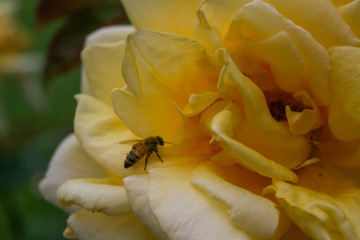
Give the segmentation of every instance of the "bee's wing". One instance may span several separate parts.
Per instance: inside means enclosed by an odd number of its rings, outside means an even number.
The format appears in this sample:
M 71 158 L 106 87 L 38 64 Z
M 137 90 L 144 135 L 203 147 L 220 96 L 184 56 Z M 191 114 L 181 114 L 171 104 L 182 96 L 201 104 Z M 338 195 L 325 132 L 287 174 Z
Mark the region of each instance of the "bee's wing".
M 132 140 L 120 141 L 119 144 L 134 144 L 142 141 L 144 140 L 139 139 L 141 140 Z

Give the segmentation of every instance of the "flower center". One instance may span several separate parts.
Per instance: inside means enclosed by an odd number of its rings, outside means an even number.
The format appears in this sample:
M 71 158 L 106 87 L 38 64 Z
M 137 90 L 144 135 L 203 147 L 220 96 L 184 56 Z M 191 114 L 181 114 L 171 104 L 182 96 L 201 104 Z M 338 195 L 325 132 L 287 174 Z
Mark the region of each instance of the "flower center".
M 287 121 L 285 106 L 289 105 L 290 109 L 295 112 L 301 112 L 308 107 L 298 100 L 292 97 L 293 96 L 289 93 L 281 92 L 265 92 L 265 95 L 267 102 L 268 107 L 272 117 L 278 121 Z

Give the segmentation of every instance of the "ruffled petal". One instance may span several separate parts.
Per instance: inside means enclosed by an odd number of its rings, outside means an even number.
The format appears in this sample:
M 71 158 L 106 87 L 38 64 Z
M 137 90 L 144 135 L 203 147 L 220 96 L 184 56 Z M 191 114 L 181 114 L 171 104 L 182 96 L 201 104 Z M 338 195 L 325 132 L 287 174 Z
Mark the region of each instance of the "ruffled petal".
M 94 45 L 86 48 L 82 53 L 82 58 L 84 69 L 88 83 L 90 92 L 92 96 L 98 99 L 111 106 L 111 91 L 115 88 L 119 88 L 124 87 L 125 83 L 122 76 L 122 59 L 124 54 L 125 48 L 125 41 L 120 41 L 120 42 L 108 44 Z
M 260 0 L 256 0 L 251 3 L 244 6 L 239 12 L 235 20 L 235 27 L 239 29 L 241 26 L 241 31 L 244 36 L 257 41 L 261 41 L 271 37 L 276 34 L 282 31 L 286 32 L 289 36 L 292 42 L 296 47 L 304 62 L 304 71 L 302 74 L 304 88 L 308 88 L 314 96 L 317 102 L 322 105 L 327 105 L 329 101 L 328 78 L 328 74 L 330 69 L 329 64 L 329 58 L 325 48 L 316 41 L 311 34 L 304 29 L 296 25 L 291 21 L 287 19 L 269 4 L 267 4 Z M 251 52 L 247 53 L 251 56 Z
M 129 200 L 126 192 L 124 186 L 118 186 L 114 185 L 109 179 L 98 179 L 92 178 L 90 179 L 76 179 L 70 180 L 61 185 L 57 193 L 57 198 L 60 203 L 64 206 L 69 206 L 73 204 L 77 205 L 89 211 L 94 212 L 100 212 L 105 214 L 109 216 L 115 216 L 119 215 L 128 214 L 132 212 Z
M 142 174 L 137 175 L 133 175 L 123 179 L 125 187 L 129 197 L 132 208 L 137 219 L 160 239 L 169 239 L 167 235 L 163 230 L 160 225 L 157 219 L 153 213 L 148 200 L 148 192 L 149 180 L 148 175 Z
M 198 94 L 194 94 L 190 95 L 188 104 L 185 106 L 183 110 L 179 109 L 176 104 L 176 106 L 178 110 L 186 120 L 188 116 L 189 117 L 196 115 L 204 110 L 212 104 L 220 95 L 216 92 L 206 92 L 204 93 Z
M 213 139 L 217 141 L 224 150 L 237 160 L 238 163 L 260 174 L 260 175 L 276 179 L 284 179 L 282 180 L 297 182 L 297 177 L 295 173 L 283 166 L 265 157 L 258 152 L 237 141 L 233 137 L 235 130 L 239 126 L 239 122 L 240 117 L 234 105 L 229 104 L 223 101 L 213 105 L 213 106 L 206 110 L 201 119 L 200 124 L 204 129 L 206 131 L 213 136 Z
M 332 71 L 330 76 L 331 102 L 329 109 L 328 123 L 331 131 L 334 137 L 342 141 L 352 141 L 360 138 L 360 83 L 360 76 L 359 72 L 360 66 L 360 48 L 350 47 L 334 47 L 329 50 L 330 60 Z
M 299 173 L 299 187 L 285 182 L 278 181 L 274 181 L 272 186 L 267 189 L 267 192 L 274 191 L 276 197 L 289 216 L 299 227 L 307 235 L 313 239 L 358 239 L 360 236 L 360 227 L 359 223 L 360 219 L 360 190 L 353 185 L 350 181 L 335 176 L 322 167 L 309 167 L 301 169 Z
M 143 225 L 142 226 L 133 214 L 117 216 L 113 217 L 107 216 L 101 213 L 93 213 L 85 210 L 81 210 L 71 215 L 67 221 L 68 227 L 78 239 L 83 240 L 107 240 L 130 239 L 138 240 L 149 239 L 156 239 Z
M 194 37 L 194 28 L 196 17 L 195 11 L 201 2 L 201 0 L 177 0 L 167 1 L 159 0 L 151 1 L 142 0 L 138 1 L 128 0 L 121 0 L 122 3 L 132 23 L 137 28 L 146 28 L 157 31 L 172 33 L 174 33 L 188 37 Z
M 304 137 L 300 136 L 293 136 L 290 132 L 287 127 L 276 121 L 271 115 L 264 95 L 258 87 L 249 79 L 241 73 L 235 65 L 230 57 L 225 53 L 224 57 L 226 62 L 222 70 L 218 85 L 219 91 L 225 98 L 228 98 L 235 103 L 242 113 L 242 122 L 238 134 L 238 140 L 268 158 L 289 168 L 297 166 L 307 158 L 310 152 L 310 145 Z M 235 88 L 238 92 L 234 91 Z
M 148 192 L 148 197 L 151 209 L 161 225 L 163 230 L 167 233 L 169 238 L 174 240 L 183 239 L 195 240 L 200 239 L 236 239 L 249 240 L 253 238 L 250 235 L 232 224 L 225 207 L 216 202 L 191 185 L 190 180 L 192 171 L 197 167 L 197 164 L 187 164 L 164 168 L 151 169 L 149 172 L 149 178 L 150 180 Z
M 318 0 L 315 2 L 311 0 L 295 0 L 291 1 L 273 0 L 266 0 L 266 2 L 272 4 L 276 9 L 278 11 L 287 18 L 292 20 L 296 24 L 308 30 L 315 39 L 325 47 L 353 45 L 360 45 L 360 41 L 353 33 L 349 25 L 347 25 L 338 12 L 335 6 L 328 0 Z M 307 13 L 305 14 L 298 14 L 300 13 Z
M 298 91 L 293 94 L 294 99 L 298 99 L 306 108 L 300 112 L 292 111 L 288 104 L 285 109 L 290 132 L 295 135 L 304 135 L 315 129 L 319 128 L 323 123 L 324 121 L 317 106 L 307 92 L 303 91 Z
M 360 20 L 359 16 L 360 8 L 360 0 L 355 0 L 351 2 L 338 8 L 338 10 L 342 17 L 351 27 L 352 32 L 359 38 L 360 38 Z
M 105 177 L 106 173 L 102 170 L 100 166 L 95 163 L 83 150 L 81 146 L 75 136 L 72 133 L 61 142 L 52 158 L 47 171 L 44 179 L 40 182 L 39 187 L 42 194 L 48 201 L 60 207 L 64 210 L 69 213 L 73 212 L 79 208 L 76 207 L 62 208 L 59 204 L 56 197 L 56 193 L 61 184 L 62 184 L 68 180 L 81 177 Z
M 239 31 L 237 35 L 231 37 L 235 40 L 226 39 L 229 41 L 235 41 L 242 44 L 241 48 L 248 53 L 258 61 L 268 66 L 278 87 L 283 90 L 289 92 L 293 92 L 300 89 L 302 74 L 304 70 L 304 62 L 299 52 L 296 47 L 292 42 L 289 36 L 286 32 L 282 31 L 265 40 L 258 42 L 244 37 Z M 237 52 L 232 49 L 231 49 L 232 52 Z M 235 44 L 234 42 L 230 44 Z
M 222 173 L 228 177 L 232 172 L 235 179 L 237 175 L 240 175 L 247 170 L 241 171 L 241 168 L 226 169 L 222 169 L 212 164 L 204 164 L 195 169 L 192 175 L 191 181 L 193 184 L 206 191 L 209 196 L 225 204 L 229 209 L 229 216 L 233 224 L 251 235 L 261 239 L 269 239 L 273 237 L 278 227 L 279 227 L 280 217 L 279 211 L 273 202 L 261 196 L 254 194 L 245 188 L 239 187 L 228 182 L 220 176 L 218 172 Z M 285 218 L 280 220 L 286 222 L 284 225 L 289 227 L 290 221 Z M 263 186 L 259 185 L 259 190 L 262 190 Z M 287 229 L 287 227 L 281 231 L 284 233 Z M 236 175 L 234 170 L 234 169 L 238 170 Z M 252 180 L 247 178 L 246 182 Z M 242 185 L 247 185 L 247 183 L 242 183 Z

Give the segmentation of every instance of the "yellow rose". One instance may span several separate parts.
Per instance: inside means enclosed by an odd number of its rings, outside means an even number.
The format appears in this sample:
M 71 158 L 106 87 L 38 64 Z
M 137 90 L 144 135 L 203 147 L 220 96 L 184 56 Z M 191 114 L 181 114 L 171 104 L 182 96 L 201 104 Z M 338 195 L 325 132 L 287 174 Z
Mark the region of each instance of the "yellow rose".
M 45 197 L 56 204 L 58 199 L 62 206 L 77 205 L 65 209 L 71 214 L 64 235 L 70 238 L 89 239 L 326 239 L 360 239 L 360 233 L 360 88 L 360 1 L 261 0 L 149 1 L 122 0 L 136 31 L 129 27 L 114 27 L 101 30 L 90 36 L 82 55 L 83 65 L 82 94 L 76 96 L 78 103 L 74 124 L 76 137 L 72 134 L 60 145 L 40 186 Z M 129 168 L 124 168 L 124 161 L 133 146 L 123 141 L 146 138 L 160 135 L 164 141 L 172 144 L 158 144 L 159 155 L 164 162 L 160 161 L 155 153 L 151 154 L 145 171 L 143 159 Z

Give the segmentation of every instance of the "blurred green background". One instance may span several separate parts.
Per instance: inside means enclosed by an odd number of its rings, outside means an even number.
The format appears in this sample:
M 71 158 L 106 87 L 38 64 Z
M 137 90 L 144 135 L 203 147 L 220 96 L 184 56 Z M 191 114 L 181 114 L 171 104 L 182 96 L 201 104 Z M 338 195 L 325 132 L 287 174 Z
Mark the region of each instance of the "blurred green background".
M 72 132 L 73 124 L 73 118 L 76 105 L 73 95 L 79 92 L 80 71 L 77 69 L 56 78 L 52 82 L 45 84 L 41 72 L 28 74 L 6 73 L 0 73 L 0 116 L 1 120 L 0 133 L 0 180 L 0 239 L 4 240 L 11 239 L 21 240 L 34 239 L 64 239 L 62 233 L 66 226 L 66 214 L 43 199 L 38 189 L 38 184 L 45 172 L 52 155 L 57 146 L 66 135 Z M 53 22 L 40 29 L 35 25 L 35 10 L 38 0 L 19 0 L 15 18 L 19 24 L 27 32 L 29 44 L 25 51 L 40 54 L 44 59 L 51 39 L 62 23 L 62 19 Z

